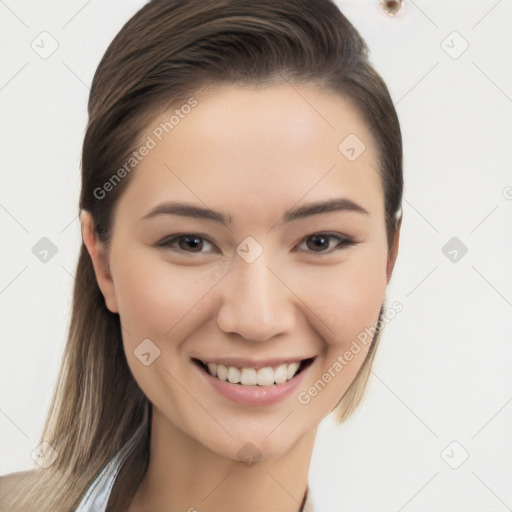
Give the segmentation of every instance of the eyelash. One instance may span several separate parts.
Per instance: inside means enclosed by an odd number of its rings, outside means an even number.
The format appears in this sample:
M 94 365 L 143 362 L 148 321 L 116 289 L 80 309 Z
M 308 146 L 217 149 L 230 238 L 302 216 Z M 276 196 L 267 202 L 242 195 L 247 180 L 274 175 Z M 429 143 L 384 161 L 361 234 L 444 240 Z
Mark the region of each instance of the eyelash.
M 333 233 L 318 232 L 308 235 L 301 240 L 301 244 L 314 236 L 320 236 L 329 239 L 335 238 L 339 240 L 339 242 L 333 250 L 319 252 L 311 251 L 304 251 L 316 256 L 322 256 L 331 254 L 344 248 L 356 245 L 358 243 L 350 238 Z M 175 242 L 189 238 L 196 238 L 214 245 L 208 238 L 199 234 L 187 233 L 183 234 L 174 235 L 165 238 L 156 244 L 159 248 L 169 248 L 174 251 L 183 254 L 193 254 L 204 255 L 204 251 L 197 252 L 173 249 L 172 246 Z

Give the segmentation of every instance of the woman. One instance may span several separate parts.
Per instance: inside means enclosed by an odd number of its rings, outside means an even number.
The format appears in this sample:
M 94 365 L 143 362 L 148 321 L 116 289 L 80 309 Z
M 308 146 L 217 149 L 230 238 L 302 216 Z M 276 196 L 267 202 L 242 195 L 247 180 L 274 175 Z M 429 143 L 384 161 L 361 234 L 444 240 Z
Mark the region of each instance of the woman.
M 80 209 L 83 240 L 76 273 L 71 324 L 58 384 L 41 439 L 40 468 L 2 477 L 2 510 L 45 511 L 294 511 L 315 509 L 307 477 L 318 424 L 332 411 L 342 423 L 359 404 L 370 372 L 386 311 L 385 293 L 397 256 L 401 221 L 402 177 L 402 145 L 398 119 L 386 85 L 370 64 L 364 40 L 331 0 L 188 0 L 151 0 L 127 22 L 108 48 L 94 76 L 89 101 L 89 120 L 83 146 Z

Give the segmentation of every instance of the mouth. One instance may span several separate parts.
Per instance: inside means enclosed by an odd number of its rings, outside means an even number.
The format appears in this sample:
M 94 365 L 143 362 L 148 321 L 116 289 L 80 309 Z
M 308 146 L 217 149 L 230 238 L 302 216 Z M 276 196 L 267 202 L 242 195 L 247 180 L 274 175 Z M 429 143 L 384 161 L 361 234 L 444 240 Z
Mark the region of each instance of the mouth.
M 217 380 L 244 387 L 274 387 L 285 383 L 294 379 L 308 367 L 312 364 L 316 357 L 316 356 L 300 360 L 293 360 L 279 364 L 260 367 L 242 366 L 244 367 L 235 366 L 218 362 L 208 362 L 192 357 L 192 361 L 203 371 Z

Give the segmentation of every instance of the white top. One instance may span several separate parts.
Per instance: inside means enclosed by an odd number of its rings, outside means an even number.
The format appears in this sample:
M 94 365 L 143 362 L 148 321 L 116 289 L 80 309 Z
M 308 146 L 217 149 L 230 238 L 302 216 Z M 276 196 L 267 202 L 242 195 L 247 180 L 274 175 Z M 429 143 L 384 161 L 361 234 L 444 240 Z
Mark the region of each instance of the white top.
M 147 428 L 147 421 L 143 421 L 131 438 L 127 442 L 109 461 L 98 474 L 89 486 L 75 512 L 105 512 L 109 497 L 115 480 L 125 460 L 132 451 Z
M 113 487 L 114 482 L 124 462 L 136 445 L 140 437 L 144 432 L 147 427 L 146 422 L 142 422 L 136 431 L 126 444 L 119 450 L 101 470 L 90 485 L 83 497 L 75 512 L 105 512 L 109 497 Z M 309 489 L 307 499 L 304 508 L 304 512 L 315 512 L 313 506 L 311 498 L 311 489 Z

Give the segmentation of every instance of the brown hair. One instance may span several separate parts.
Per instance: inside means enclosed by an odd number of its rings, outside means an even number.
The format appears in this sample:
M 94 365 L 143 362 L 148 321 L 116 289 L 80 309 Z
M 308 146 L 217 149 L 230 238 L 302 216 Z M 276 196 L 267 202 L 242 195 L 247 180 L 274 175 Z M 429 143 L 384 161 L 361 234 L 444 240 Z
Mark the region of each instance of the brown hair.
M 101 199 L 95 194 L 127 160 L 156 113 L 181 103 L 210 86 L 234 84 L 261 87 L 286 82 L 314 85 L 340 94 L 355 106 L 373 135 L 379 155 L 379 172 L 384 190 L 387 240 L 390 251 L 399 220 L 403 186 L 401 133 L 396 111 L 385 83 L 369 62 L 367 45 L 358 32 L 331 0 L 150 0 L 126 23 L 105 52 L 93 78 L 88 107 L 89 119 L 82 151 L 82 184 L 79 208 L 91 212 L 99 239 L 108 247 L 114 208 L 130 179 L 129 174 Z M 91 481 L 108 460 L 126 443 L 151 409 L 151 405 L 131 374 L 124 353 L 119 315 L 109 312 L 97 283 L 90 255 L 82 242 L 76 271 L 69 333 L 56 388 L 41 438 L 57 451 L 58 457 L 47 469 L 34 469 L 24 480 L 19 496 L 7 496 L 4 501 L 5 510 L 49 512 L 74 510 Z M 150 431 L 148 427 L 118 476 L 108 505 L 116 510 L 125 510 L 147 469 Z M 380 335 L 378 328 L 363 365 L 337 407 L 338 421 L 343 422 L 357 406 L 364 392 Z

